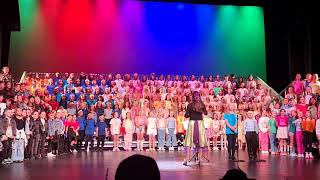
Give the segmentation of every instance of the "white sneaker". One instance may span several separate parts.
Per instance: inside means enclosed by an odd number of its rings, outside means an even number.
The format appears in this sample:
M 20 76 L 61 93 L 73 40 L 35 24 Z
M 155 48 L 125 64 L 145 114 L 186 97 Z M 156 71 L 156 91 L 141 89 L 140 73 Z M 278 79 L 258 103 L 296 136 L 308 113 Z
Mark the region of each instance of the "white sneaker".
M 6 164 L 10 164 L 14 162 L 13 161 L 11 158 L 8 158 L 6 162 L 8 163 Z
M 306 153 L 305 156 L 306 159 L 309 159 L 309 153 Z
M 116 151 L 116 147 L 115 149 L 114 147 L 112 151 L 115 152 Z
M 48 155 L 46 156 L 51 157 L 55 157 L 57 155 L 55 155 L 51 152 L 46 154 Z
M 304 158 L 304 155 L 302 154 L 298 154 L 297 157 L 300 158 Z
M 73 153 L 77 153 L 77 150 L 75 149 L 74 148 Z
M 290 152 L 290 157 L 296 157 L 298 155 L 296 153 L 292 152 L 291 154 Z
M 88 152 L 90 152 L 89 146 L 86 150 Z
M 310 159 L 314 159 L 313 155 L 311 154 L 313 153 L 309 153 L 309 157 Z

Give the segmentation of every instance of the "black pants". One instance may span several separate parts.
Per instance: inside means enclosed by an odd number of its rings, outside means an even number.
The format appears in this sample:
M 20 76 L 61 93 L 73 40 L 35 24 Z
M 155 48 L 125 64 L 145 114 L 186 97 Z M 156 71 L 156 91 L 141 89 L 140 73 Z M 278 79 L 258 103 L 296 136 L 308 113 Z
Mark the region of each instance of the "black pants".
M 237 134 L 227 134 L 228 147 L 228 151 L 229 157 L 234 157 L 235 155 L 235 149 Z
M 311 153 L 312 151 L 313 134 L 312 132 L 304 131 L 303 132 L 303 142 L 306 154 L 307 153 Z
M 85 139 L 85 131 L 83 130 L 79 130 L 79 135 L 77 141 L 77 150 L 81 150 L 83 142 Z
M 250 160 L 258 158 L 257 157 L 258 141 L 258 136 L 256 132 L 246 132 L 245 139 L 246 137 L 247 147 L 249 158 Z
M 99 135 L 97 139 L 97 148 L 102 148 L 103 148 L 106 137 L 105 135 Z M 101 147 L 100 146 L 101 144 Z
M 55 140 L 51 139 L 46 140 L 48 141 L 48 153 L 51 153 L 53 150 L 54 145 L 54 141 Z
M 88 147 L 88 143 L 90 142 L 90 148 L 92 149 L 94 144 L 92 143 L 94 143 L 93 136 L 94 135 L 86 135 L 85 138 L 85 149 L 89 148 Z
M 76 136 L 76 132 L 75 132 L 70 128 L 69 128 L 67 133 L 66 142 L 66 152 L 69 152 L 74 150 L 74 145 L 71 145 L 72 141 L 75 141 L 77 137 Z
M 33 137 L 31 136 L 28 140 L 28 141 L 25 152 L 25 158 L 28 159 L 32 157 L 32 146 L 33 140 L 32 142 Z
M 32 138 L 32 157 L 36 157 L 38 154 L 39 144 L 41 139 L 41 135 L 39 134 L 35 134 L 37 135 L 33 135 Z
M 54 151 L 56 155 L 62 154 L 64 151 L 64 140 L 65 142 L 64 137 L 64 135 L 57 135 L 54 143 L 53 150 Z
M 2 158 L 5 159 L 11 158 L 12 154 L 12 145 L 13 139 L 8 138 L 10 139 L 7 140 L 2 142 L 3 145 Z
M 41 155 L 42 157 L 45 156 L 45 149 L 46 135 L 44 134 L 40 134 L 40 138 L 38 150 L 38 155 Z
M 179 147 L 183 147 L 184 138 L 184 134 L 182 133 L 177 133 L 177 143 Z

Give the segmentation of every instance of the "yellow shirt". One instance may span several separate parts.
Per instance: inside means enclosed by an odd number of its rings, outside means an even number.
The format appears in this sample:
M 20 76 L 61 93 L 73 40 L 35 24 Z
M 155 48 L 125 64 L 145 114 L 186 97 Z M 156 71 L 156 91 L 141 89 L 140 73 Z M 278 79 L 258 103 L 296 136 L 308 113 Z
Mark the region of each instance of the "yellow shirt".
M 171 102 L 172 101 L 165 101 L 165 105 L 166 109 L 172 109 Z
M 177 133 L 184 133 L 185 132 L 183 123 L 185 119 L 184 116 L 177 116 Z
M 161 107 L 161 101 L 154 101 L 154 106 L 156 110 L 160 109 Z
M 205 117 L 204 120 L 204 124 L 205 128 L 211 128 L 212 130 L 213 124 L 212 126 L 213 120 L 211 118 L 207 117 Z

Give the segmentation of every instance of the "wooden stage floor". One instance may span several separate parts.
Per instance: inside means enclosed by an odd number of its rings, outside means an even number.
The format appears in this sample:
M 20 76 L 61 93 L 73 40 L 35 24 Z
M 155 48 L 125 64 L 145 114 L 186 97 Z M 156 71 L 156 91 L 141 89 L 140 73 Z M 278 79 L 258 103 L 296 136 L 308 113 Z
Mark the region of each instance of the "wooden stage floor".
M 246 160 L 246 162 L 235 163 L 227 160 L 228 155 L 226 151 L 209 152 L 208 158 L 211 160 L 208 164 L 204 162 L 200 168 L 196 165 L 190 166 L 183 166 L 182 163 L 184 155 L 183 152 L 144 152 L 138 153 L 153 157 L 156 160 L 160 170 L 162 179 L 175 180 L 212 180 L 221 178 L 228 169 L 238 167 L 248 174 L 249 178 L 265 180 L 269 179 L 276 180 L 300 180 L 304 179 L 313 180 L 320 179 L 320 160 L 308 160 L 295 158 L 276 156 L 260 156 L 260 159 L 264 159 L 268 162 L 254 163 L 247 162 L 247 153 L 241 150 L 239 153 L 239 159 Z M 114 178 L 115 171 L 119 163 L 125 158 L 137 152 L 115 152 L 105 151 L 103 152 L 80 152 L 68 155 L 63 155 L 58 158 L 49 158 L 38 160 L 30 160 L 23 163 L 7 165 L 0 167 L 0 180 L 55 180 L 66 179 L 71 180 L 75 179 L 84 180 L 90 179 L 101 180 L 105 179 L 106 170 L 109 169 L 109 180 Z

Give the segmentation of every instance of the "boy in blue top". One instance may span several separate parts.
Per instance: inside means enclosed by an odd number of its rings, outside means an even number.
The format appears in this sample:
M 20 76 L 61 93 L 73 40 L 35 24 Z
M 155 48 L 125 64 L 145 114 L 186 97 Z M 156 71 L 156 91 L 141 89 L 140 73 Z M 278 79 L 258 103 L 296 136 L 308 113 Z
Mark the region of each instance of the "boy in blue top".
M 87 118 L 85 122 L 85 150 L 86 148 L 88 152 L 89 151 L 88 144 L 89 140 L 90 142 L 90 149 L 93 150 L 93 144 L 94 146 L 93 138 L 95 130 L 95 121 L 92 117 L 92 113 L 89 112 L 87 116 Z
M 96 125 L 96 133 L 98 137 L 97 140 L 97 149 L 100 151 L 104 150 L 103 149 L 105 139 L 107 135 L 107 125 L 105 121 L 105 116 L 102 114 L 99 115 L 99 120 Z M 100 146 L 101 143 L 101 148 Z
M 85 118 L 83 114 L 83 111 L 81 110 L 78 111 L 78 116 L 76 120 L 79 124 L 79 134 L 77 142 L 77 150 L 81 150 L 83 141 L 84 141 L 85 133 Z
M 235 113 L 234 112 L 234 108 L 235 107 L 231 106 L 229 107 L 229 111 L 224 114 L 224 119 L 226 123 L 226 132 L 228 144 L 228 148 L 229 160 L 235 160 L 235 147 L 237 135 L 237 117 Z

